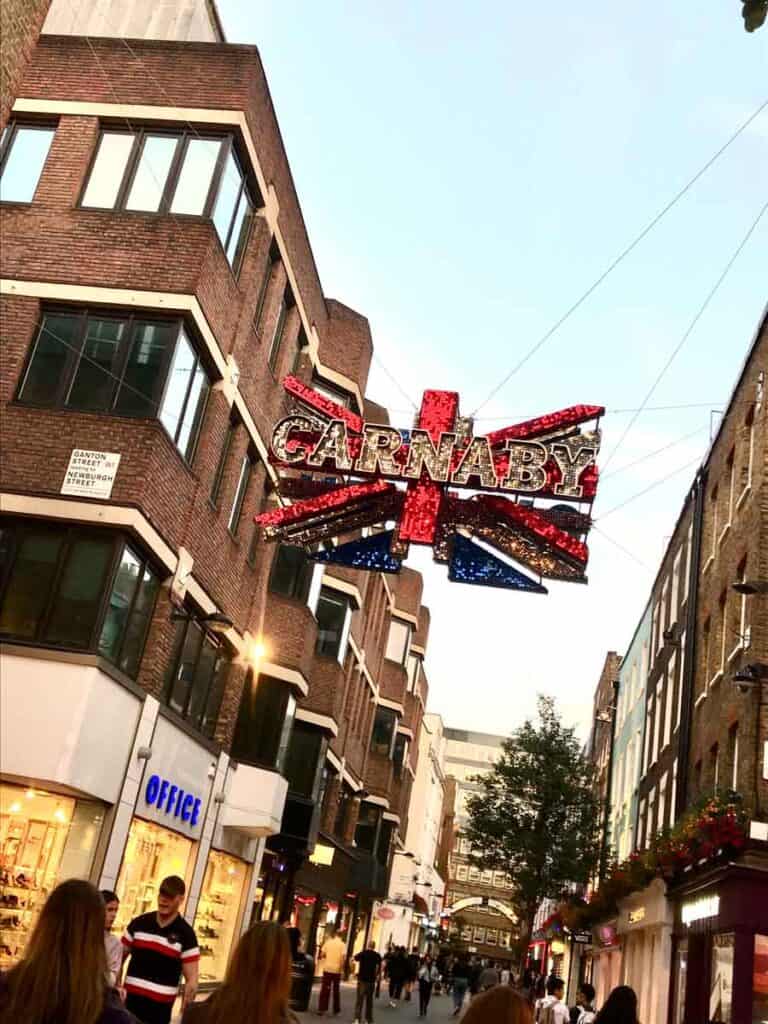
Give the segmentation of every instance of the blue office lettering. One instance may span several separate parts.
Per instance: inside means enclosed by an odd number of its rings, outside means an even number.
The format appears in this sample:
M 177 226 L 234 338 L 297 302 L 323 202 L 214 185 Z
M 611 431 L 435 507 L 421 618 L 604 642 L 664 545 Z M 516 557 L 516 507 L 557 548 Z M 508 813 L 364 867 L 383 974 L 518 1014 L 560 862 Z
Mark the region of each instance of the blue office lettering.
M 192 807 L 195 803 L 195 799 L 191 794 L 187 794 L 184 799 L 182 806 L 181 815 L 182 820 L 186 822 L 190 820 L 192 812 Z
M 160 777 L 154 773 L 149 779 L 146 788 L 145 795 L 147 803 L 151 805 L 156 802 L 158 793 L 160 788 Z

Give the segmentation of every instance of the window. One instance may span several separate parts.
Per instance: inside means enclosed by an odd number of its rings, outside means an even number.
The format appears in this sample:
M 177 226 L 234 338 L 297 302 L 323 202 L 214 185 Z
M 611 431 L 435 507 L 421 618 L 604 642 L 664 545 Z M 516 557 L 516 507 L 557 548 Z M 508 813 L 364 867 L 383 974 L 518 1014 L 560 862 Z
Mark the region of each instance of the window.
M 670 614 L 668 597 L 669 593 L 669 581 L 667 578 L 663 585 L 661 596 L 660 620 L 659 625 L 661 636 L 659 647 L 664 647 L 664 632 L 668 629 L 670 618 Z
M 322 731 L 307 723 L 298 720 L 294 722 L 285 760 L 284 775 L 288 782 L 291 794 L 312 800 L 317 798 L 322 780 L 322 774 L 327 746 L 327 737 Z
M 645 845 L 646 827 L 646 799 L 644 798 L 639 802 L 638 819 L 638 839 L 637 848 L 640 850 L 644 849 Z
M 419 690 L 418 683 L 422 666 L 422 659 L 420 655 L 409 653 L 407 659 L 407 671 L 408 675 L 407 692 L 418 694 Z
M 55 128 L 36 125 L 27 125 L 11 122 L 6 127 L 0 139 L 0 201 L 28 203 L 32 201 L 47 157 L 54 134 Z
M 695 764 L 694 769 L 695 796 L 700 796 L 702 791 L 702 762 L 700 758 Z
M 741 504 L 743 498 L 751 486 L 754 456 L 754 429 L 755 407 L 751 406 L 746 416 L 740 439 L 740 452 L 738 482 L 740 493 L 737 505 Z
M 285 682 L 263 675 L 256 677 L 249 671 L 244 687 L 232 747 L 232 756 L 239 761 L 282 771 L 290 738 L 295 713 L 296 701 Z
M 384 657 L 405 666 L 409 651 L 412 626 L 396 618 L 392 618 Z
M 677 790 L 678 764 L 677 758 L 673 761 L 672 774 L 672 785 L 670 798 L 669 813 L 670 825 L 674 825 L 677 814 L 676 810 Z
M 389 758 L 391 754 L 397 722 L 397 716 L 394 710 L 377 705 L 371 737 L 371 751 Z
M 211 489 L 210 498 L 212 504 L 217 505 L 228 459 L 229 452 L 238 428 L 238 421 L 230 419 L 228 423 L 221 451 L 214 476 Z
M 377 836 L 381 815 L 381 809 L 374 805 L 363 803 L 360 808 L 355 834 L 355 844 L 358 848 L 370 853 L 375 852 L 377 845 Z
M 228 530 L 234 536 L 237 532 L 242 512 L 244 501 L 253 470 L 254 458 L 251 452 L 247 452 L 243 457 L 228 521 Z
M 659 790 L 659 799 L 657 815 L 657 826 L 656 831 L 660 832 L 667 826 L 666 815 L 666 795 L 668 780 L 668 772 L 664 772 L 660 779 Z
M 750 631 L 747 622 L 747 595 L 733 593 L 730 597 L 727 619 L 726 651 L 728 660 L 732 660 L 741 650 L 748 649 L 750 641 Z M 736 576 L 736 582 L 743 582 L 746 578 L 746 555 L 738 565 Z
M 725 471 L 725 477 L 720 492 L 721 509 L 719 515 L 719 520 L 722 525 L 718 538 L 718 543 L 722 540 L 731 525 L 734 499 L 734 488 L 735 474 L 734 469 L 735 449 L 732 449 L 727 459 Z
M 468 876 L 470 882 L 479 882 L 481 877 L 480 872 L 478 868 L 474 866 L 470 866 Z
M 102 655 L 133 678 L 137 673 L 160 581 L 146 559 L 114 533 L 35 522 L 14 523 L 6 522 L 0 533 L 0 634 L 3 638 L 44 645 L 91 651 Z
M 342 664 L 345 656 L 349 630 L 349 623 L 351 616 L 348 598 L 326 587 L 321 587 L 316 612 L 318 631 L 316 646 L 316 653 L 322 655 L 335 658 Z
M 671 626 L 677 622 L 678 616 L 678 606 L 680 590 L 680 580 L 682 556 L 682 546 L 676 553 L 673 564 L 669 622 Z
M 203 137 L 187 132 L 177 132 L 146 128 L 134 132 L 103 130 L 81 202 L 82 207 L 101 209 L 120 209 L 139 212 L 181 214 L 212 219 L 228 261 L 233 268 L 238 269 L 248 236 L 254 208 L 252 193 L 242 169 L 231 136 Z
M 666 749 L 671 740 L 672 726 L 672 714 L 675 683 L 675 676 L 674 672 L 675 668 L 674 659 L 670 658 L 669 664 L 665 673 L 665 686 L 664 684 L 665 693 L 664 728 L 662 749 Z
M 647 835 L 647 841 L 650 843 L 653 836 L 655 835 L 657 828 L 655 816 L 656 790 L 655 786 L 651 791 L 648 797 Z
M 690 523 L 688 529 L 686 543 L 686 557 L 685 574 L 683 582 L 683 590 L 682 601 L 684 602 L 688 599 L 692 560 L 693 523 Z
M 154 320 L 118 314 L 90 313 L 86 310 L 81 313 L 49 312 L 45 314 L 20 385 L 18 397 L 21 402 L 48 407 L 55 406 L 127 416 L 159 419 L 186 462 L 192 459 L 210 386 L 209 377 L 180 320 Z
M 717 542 L 719 534 L 719 489 L 716 485 L 710 493 L 709 514 L 705 523 L 705 538 L 706 542 L 703 546 L 703 553 L 706 558 L 708 563 L 715 555 Z
M 711 669 L 711 683 L 723 673 L 725 662 L 726 632 L 725 626 L 726 621 L 727 589 L 721 592 L 718 602 L 718 610 L 716 626 L 717 631 L 712 640 L 712 647 L 713 663 Z
M 492 885 L 493 881 L 493 874 L 492 870 L 488 869 L 484 869 L 482 872 L 481 879 L 482 883 L 486 885 Z
M 739 723 L 735 722 L 728 731 L 728 763 L 731 769 L 731 777 L 730 779 L 731 789 L 738 790 L 739 786 Z
M 711 619 L 709 615 L 703 624 L 702 631 L 702 658 L 703 662 L 702 685 L 703 692 L 706 692 L 708 682 L 711 677 L 710 671 L 712 654 Z
M 662 680 L 660 679 L 656 685 L 654 710 L 653 743 L 651 760 L 650 764 L 654 764 L 658 759 L 660 735 L 662 706 Z
M 685 660 L 687 636 L 687 631 L 683 631 L 680 638 L 680 646 L 679 650 L 680 654 L 679 681 L 677 693 L 677 704 L 675 724 L 675 728 L 679 727 L 681 721 L 682 703 L 683 693 L 685 682 Z
M 283 338 L 290 305 L 290 294 L 287 288 L 282 297 L 268 354 L 268 365 L 271 371 L 275 371 Z
M 393 751 L 393 756 L 394 772 L 396 777 L 401 777 L 408 755 L 408 737 L 402 733 L 396 733 Z
M 376 847 L 376 858 L 380 864 L 386 866 L 388 863 L 392 837 L 394 832 L 394 823 L 386 820 L 382 820 Z
M 652 616 L 652 625 L 651 629 L 652 637 L 652 650 L 655 655 L 661 645 L 660 638 L 660 607 L 658 603 L 655 603 L 653 607 Z
M 645 731 L 642 774 L 645 775 L 649 766 L 650 743 L 652 730 L 652 701 L 649 701 L 646 713 L 645 726 Z
M 311 381 L 311 386 L 317 393 L 341 406 L 345 408 L 351 408 L 353 403 L 350 394 L 338 388 L 314 374 Z
M 213 638 L 191 617 L 178 622 L 173 653 L 166 682 L 165 700 L 169 707 L 187 720 L 209 738 L 213 737 L 223 694 L 224 679 L 222 669 L 224 661 L 220 647 Z
M 259 335 L 267 295 L 275 266 L 280 263 L 281 259 L 279 249 L 276 241 L 272 238 L 263 271 L 260 288 L 257 298 L 252 319 L 253 330 Z
M 468 869 L 467 865 L 457 865 L 456 872 L 456 879 L 459 881 L 466 881 L 468 877 Z
M 709 758 L 710 776 L 712 780 L 712 786 L 713 792 L 717 792 L 719 784 L 719 746 L 716 742 L 710 749 L 709 754 Z
M 270 591 L 306 603 L 313 574 L 314 563 L 310 561 L 303 547 L 285 544 L 281 544 L 278 548 L 274 560 L 269 585 Z

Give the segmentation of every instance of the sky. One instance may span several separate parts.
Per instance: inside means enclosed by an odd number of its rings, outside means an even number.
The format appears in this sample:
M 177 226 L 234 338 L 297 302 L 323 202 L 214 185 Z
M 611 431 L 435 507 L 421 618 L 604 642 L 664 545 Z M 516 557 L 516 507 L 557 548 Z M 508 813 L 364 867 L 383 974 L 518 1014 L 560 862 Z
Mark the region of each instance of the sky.
M 228 41 L 259 46 L 325 293 L 369 317 L 377 357 L 367 394 L 388 406 L 394 424 L 410 427 L 415 403 L 425 388 L 459 390 L 464 414 L 472 411 L 648 222 L 768 97 L 768 27 L 750 36 L 743 31 L 738 0 L 633 5 L 586 0 L 577 5 L 422 0 L 418 1 L 217 0 Z M 477 433 L 576 403 L 604 404 L 602 464 L 611 456 L 594 511 L 588 587 L 551 583 L 547 597 L 449 583 L 427 550 L 412 549 L 409 564 L 425 573 L 424 599 L 433 613 L 428 653 L 429 705 L 450 726 L 506 734 L 534 712 L 537 692 L 554 695 L 566 721 L 585 736 L 590 728 L 593 692 L 607 650 L 625 651 L 644 608 L 667 539 L 768 298 L 768 218 L 766 214 L 626 439 L 612 451 L 650 387 L 768 197 L 768 113 L 767 108 L 575 313 L 478 414 Z M 614 513 L 616 506 L 670 474 L 671 478 Z

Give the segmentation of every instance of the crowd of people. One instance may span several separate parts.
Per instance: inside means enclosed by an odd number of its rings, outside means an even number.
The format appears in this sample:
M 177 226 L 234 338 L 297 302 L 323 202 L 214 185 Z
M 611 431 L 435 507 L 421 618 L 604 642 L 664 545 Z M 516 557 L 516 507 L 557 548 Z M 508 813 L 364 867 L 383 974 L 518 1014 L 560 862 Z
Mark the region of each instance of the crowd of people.
M 199 951 L 194 930 L 180 913 L 185 893 L 184 880 L 172 875 L 160 884 L 157 909 L 131 920 L 120 940 L 110 932 L 119 905 L 115 892 L 100 891 L 84 880 L 71 880 L 58 885 L 45 903 L 21 961 L 0 978 L 0 1024 L 169 1024 L 183 977 L 182 1024 L 299 1024 L 290 1007 L 291 990 L 300 956 L 297 931 L 272 922 L 257 922 L 242 935 L 235 947 L 222 984 L 204 1000 L 196 1001 Z M 434 991 L 452 996 L 455 1017 L 461 1013 L 469 993 L 470 1001 L 461 1021 L 470 1024 L 638 1024 L 636 994 L 625 985 L 614 990 L 598 1012 L 594 1006 L 594 989 L 584 983 L 572 1010 L 563 1002 L 564 982 L 553 975 L 545 980 L 528 971 L 517 981 L 504 966 L 472 961 L 468 955 L 434 957 L 401 947 L 389 949 L 383 958 L 371 943 L 354 957 L 357 965 L 356 1024 L 373 1023 L 374 1003 L 385 981 L 384 997 L 395 1008 L 401 1000 L 419 999 L 419 1016 L 426 1017 Z M 333 1013 L 340 1013 L 340 983 L 346 967 L 346 943 L 330 929 L 319 957 L 322 975 L 317 1012 L 326 1014 L 333 999 Z M 314 972 L 309 961 L 309 984 Z

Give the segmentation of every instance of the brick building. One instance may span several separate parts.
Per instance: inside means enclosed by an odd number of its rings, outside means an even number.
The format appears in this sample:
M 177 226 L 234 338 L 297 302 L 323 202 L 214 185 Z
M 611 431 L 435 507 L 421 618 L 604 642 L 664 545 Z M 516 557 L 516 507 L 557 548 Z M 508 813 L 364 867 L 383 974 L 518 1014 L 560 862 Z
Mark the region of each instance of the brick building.
M 617 704 L 618 678 L 621 658 L 615 651 L 608 651 L 594 693 L 593 704 L 592 727 L 588 743 L 588 755 L 595 767 L 597 789 L 602 808 L 609 808 L 609 796 L 611 765 L 614 743 L 614 718 Z M 605 814 L 600 833 L 601 848 L 605 850 L 611 842 L 610 831 L 610 814 Z
M 275 474 L 266 457 L 270 425 L 292 408 L 278 382 L 290 371 L 360 414 L 385 415 L 364 397 L 373 344 L 366 318 L 323 293 L 257 49 L 225 44 L 211 3 L 152 4 L 130 30 L 153 37 L 123 39 L 125 5 L 64 7 L 54 0 L 44 30 L 21 75 L 0 154 L 2 409 L 0 632 L 2 651 L 0 835 L 4 891 L 25 909 L 24 928 L 0 939 L 0 968 L 17 957 L 47 889 L 66 876 L 87 876 L 121 895 L 121 921 L 154 905 L 158 880 L 171 871 L 187 878 L 187 909 L 201 939 L 203 980 L 221 978 L 233 940 L 255 915 L 294 921 L 311 949 L 329 920 L 344 926 L 351 948 L 364 940 L 373 899 L 385 897 L 390 857 L 404 835 L 428 683 L 422 667 L 430 624 L 417 572 L 389 577 L 314 564 L 303 549 L 265 545 L 251 520 L 274 499 Z
M 472 777 L 488 771 L 499 756 L 504 737 L 459 729 L 446 728 L 446 773 L 451 784 L 446 794 L 455 793 L 452 814 L 453 834 L 444 836 L 445 845 L 450 843 L 444 877 L 446 886 L 444 928 L 450 941 L 480 957 L 511 964 L 510 948 L 516 937 L 516 918 L 510 902 L 512 879 L 502 871 L 482 870 L 471 864 L 471 845 L 461 831 L 467 821 L 466 800 L 479 788 Z

